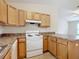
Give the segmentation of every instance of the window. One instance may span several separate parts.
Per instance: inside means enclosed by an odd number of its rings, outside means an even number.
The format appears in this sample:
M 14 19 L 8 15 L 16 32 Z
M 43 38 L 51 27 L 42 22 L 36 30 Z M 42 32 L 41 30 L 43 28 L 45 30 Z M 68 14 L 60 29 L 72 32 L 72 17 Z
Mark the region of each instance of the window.
M 76 34 L 79 35 L 79 23 L 77 23 L 77 30 Z

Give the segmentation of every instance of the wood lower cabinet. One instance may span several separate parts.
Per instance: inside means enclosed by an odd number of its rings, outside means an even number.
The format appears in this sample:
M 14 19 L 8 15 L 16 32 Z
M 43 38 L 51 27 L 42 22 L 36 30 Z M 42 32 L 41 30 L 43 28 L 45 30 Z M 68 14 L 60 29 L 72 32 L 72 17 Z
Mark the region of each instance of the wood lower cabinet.
M 68 59 L 79 59 L 79 41 L 69 41 L 68 44 Z
M 19 10 L 18 13 L 19 21 L 18 19 L 19 25 L 24 25 L 25 23 L 25 17 L 24 19 L 25 15 L 23 10 Z
M 26 43 L 25 38 L 18 38 L 18 59 L 24 59 L 26 56 Z
M 68 43 L 66 39 L 64 39 L 57 37 L 57 58 L 60 59 L 67 59 L 68 55 Z
M 42 23 L 41 22 L 40 27 L 49 27 L 50 25 L 50 15 L 45 14 L 41 14 L 40 17 L 40 19 Z
M 44 36 L 43 39 L 43 52 L 49 51 L 48 50 L 48 36 Z
M 11 25 L 18 25 L 18 10 L 15 8 L 9 5 L 8 6 L 8 24 Z
M 7 24 L 7 5 L 5 1 L 6 0 L 0 0 L 0 23 L 5 24 Z
M 67 46 L 66 46 L 62 44 L 57 43 L 57 58 L 60 59 L 67 59 Z
M 4 58 L 5 59 L 11 59 L 11 51 L 10 49 Z
M 49 52 L 51 52 L 55 57 L 56 55 L 56 38 L 51 36 L 50 36 L 48 40 L 48 48 Z
M 48 51 L 54 55 L 57 59 L 79 59 L 79 41 L 77 40 L 70 40 L 60 37 L 53 36 L 49 36 L 48 39 Z M 47 41 L 47 40 L 44 41 L 45 47 L 44 46 L 45 50 L 43 51 L 46 51 L 47 45 L 46 47 L 47 43 L 46 45 Z M 46 39 L 46 37 L 43 38 Z

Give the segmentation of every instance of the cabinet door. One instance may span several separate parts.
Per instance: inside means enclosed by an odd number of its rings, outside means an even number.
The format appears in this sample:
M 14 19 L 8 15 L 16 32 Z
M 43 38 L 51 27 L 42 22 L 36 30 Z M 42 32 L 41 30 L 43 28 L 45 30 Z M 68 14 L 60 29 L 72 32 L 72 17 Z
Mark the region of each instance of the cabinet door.
M 35 20 L 40 21 L 40 13 L 34 12 L 32 14 L 32 18 Z
M 48 49 L 48 36 L 44 36 L 43 41 L 43 52 L 46 52 Z
M 57 58 L 60 59 L 67 59 L 67 46 L 66 46 L 62 44 L 57 43 Z
M 26 18 L 30 20 L 32 20 L 32 12 L 28 11 L 25 13 L 27 13 L 27 17 Z
M 79 59 L 79 42 L 68 42 L 68 59 Z
M 56 55 L 56 42 L 52 40 L 55 38 L 49 37 L 48 42 L 48 49 L 55 57 Z
M 49 27 L 50 25 L 50 16 L 45 14 L 41 14 L 41 18 L 40 16 L 41 20 L 42 23 L 39 25 L 42 27 Z
M 8 6 L 8 24 L 13 25 L 18 25 L 18 10 L 15 8 L 9 5 Z
M 0 23 L 7 24 L 7 5 L 5 1 L 4 0 L 0 0 Z
M 5 59 L 11 59 L 11 52 L 10 49 L 4 58 Z
M 25 21 L 24 15 L 24 11 L 23 10 L 19 10 L 19 15 L 18 13 L 19 17 L 19 25 L 24 25 Z
M 18 56 L 19 54 L 19 59 L 24 59 L 26 56 L 26 45 L 25 38 L 19 38 L 18 41 L 19 39 L 18 48 L 18 54 L 19 52 Z

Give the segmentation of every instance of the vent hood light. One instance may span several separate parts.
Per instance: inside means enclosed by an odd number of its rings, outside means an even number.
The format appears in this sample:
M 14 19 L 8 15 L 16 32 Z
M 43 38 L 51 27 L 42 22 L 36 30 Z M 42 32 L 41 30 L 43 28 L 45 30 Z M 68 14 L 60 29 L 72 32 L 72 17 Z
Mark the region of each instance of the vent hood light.
M 42 21 L 30 20 L 26 20 L 26 23 L 36 23 L 40 24 L 41 22 Z

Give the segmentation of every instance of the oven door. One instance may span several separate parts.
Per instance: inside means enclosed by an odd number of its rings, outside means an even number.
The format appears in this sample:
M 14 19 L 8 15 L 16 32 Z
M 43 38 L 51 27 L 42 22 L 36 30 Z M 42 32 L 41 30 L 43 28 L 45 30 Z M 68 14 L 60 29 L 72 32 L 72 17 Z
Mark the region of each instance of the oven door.
M 38 50 L 43 48 L 43 36 L 41 35 L 29 34 L 31 35 L 27 35 L 26 39 L 27 37 L 27 45 L 26 43 L 27 47 L 27 51 L 31 51 Z

